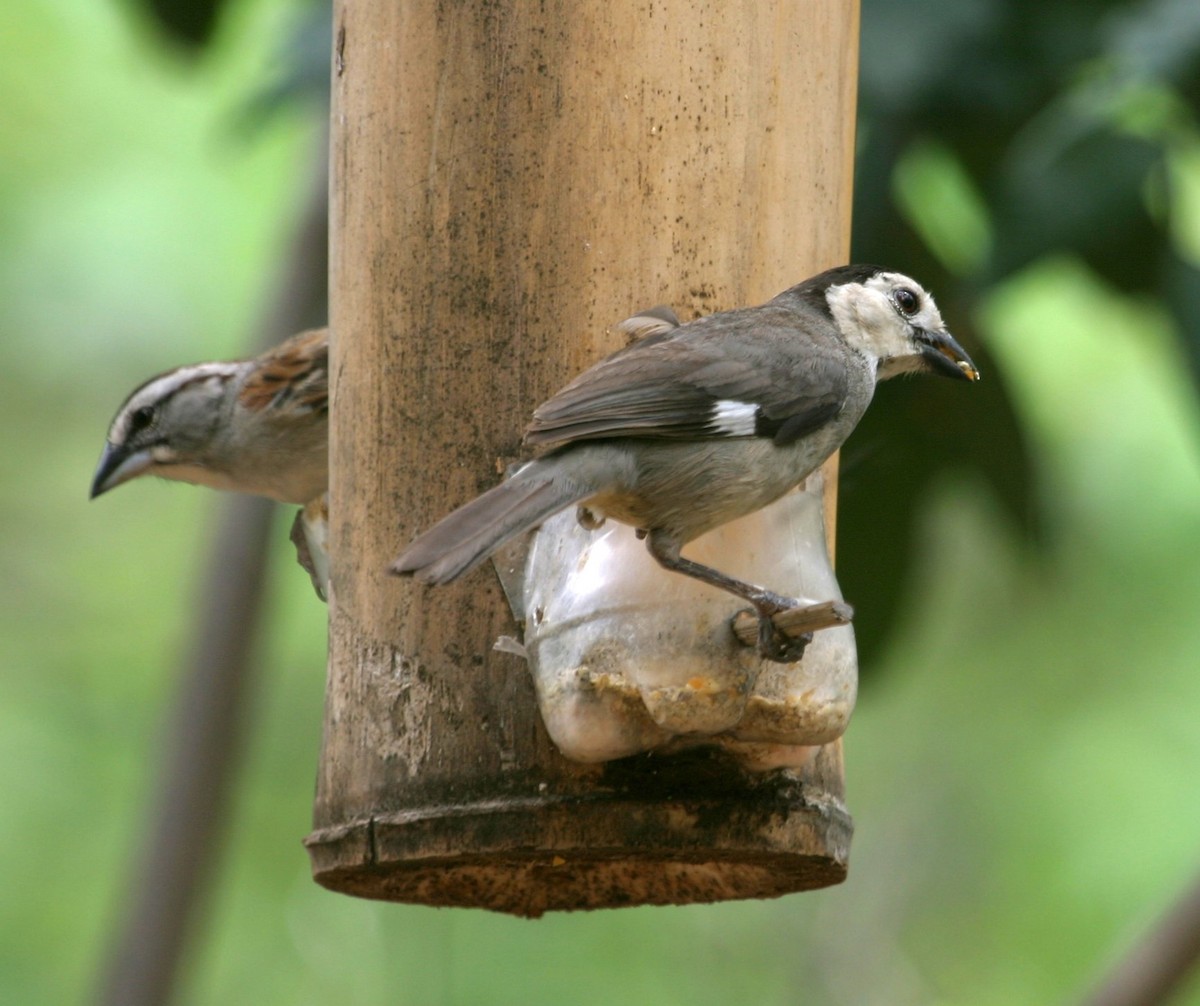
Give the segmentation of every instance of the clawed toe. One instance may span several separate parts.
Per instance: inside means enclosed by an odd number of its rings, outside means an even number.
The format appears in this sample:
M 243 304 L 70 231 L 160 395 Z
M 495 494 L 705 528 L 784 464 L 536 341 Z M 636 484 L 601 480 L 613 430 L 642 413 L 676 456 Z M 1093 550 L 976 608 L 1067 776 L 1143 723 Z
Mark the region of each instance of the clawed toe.
M 767 591 L 763 591 L 752 598 L 758 620 L 757 650 L 763 658 L 780 663 L 794 663 L 800 661 L 813 637 L 811 631 L 790 637 L 774 624 L 773 616 L 800 607 L 800 601 Z
M 795 663 L 802 659 L 808 645 L 813 640 L 813 635 L 810 631 L 797 636 L 789 636 L 780 631 L 769 617 L 759 615 L 758 652 L 765 659 L 780 663 Z
M 801 601 L 768 591 L 762 591 L 751 598 L 758 615 L 763 619 L 768 619 L 772 616 L 801 606 Z

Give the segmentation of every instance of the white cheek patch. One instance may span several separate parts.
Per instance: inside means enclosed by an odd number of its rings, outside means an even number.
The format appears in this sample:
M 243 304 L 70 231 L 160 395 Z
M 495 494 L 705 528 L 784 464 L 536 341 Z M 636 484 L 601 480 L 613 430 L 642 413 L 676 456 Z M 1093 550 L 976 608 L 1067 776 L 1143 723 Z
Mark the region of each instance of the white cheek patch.
M 714 403 L 710 424 L 716 432 L 731 436 L 752 436 L 755 432 L 757 423 L 758 405 L 732 400 L 720 400 Z
M 930 331 L 937 331 L 944 330 L 945 324 L 936 305 L 931 297 L 927 297 L 926 305 L 914 320 L 914 326 Z
M 869 359 L 877 361 L 887 361 L 885 369 L 879 372 L 882 378 L 898 371 L 892 361 L 915 357 L 912 335 L 912 324 L 899 313 L 891 299 L 891 293 L 896 286 L 909 286 L 936 313 L 928 294 L 914 281 L 898 273 L 880 273 L 863 283 L 850 283 L 829 288 L 827 300 L 836 325 L 849 346 Z

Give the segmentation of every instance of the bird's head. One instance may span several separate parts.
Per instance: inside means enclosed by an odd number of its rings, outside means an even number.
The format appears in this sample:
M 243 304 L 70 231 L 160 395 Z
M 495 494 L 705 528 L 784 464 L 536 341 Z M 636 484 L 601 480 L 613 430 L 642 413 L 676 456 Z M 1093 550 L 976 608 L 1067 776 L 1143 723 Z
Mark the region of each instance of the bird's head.
M 905 275 L 870 266 L 844 266 L 821 275 L 828 307 L 843 337 L 852 348 L 877 362 L 877 378 L 883 380 L 903 373 L 924 371 L 972 381 L 979 380 L 979 373 L 969 356 L 947 330 L 933 297 L 916 281 Z
M 150 379 L 132 392 L 114 417 L 90 490 L 91 499 L 140 475 L 154 475 L 169 479 L 226 488 L 228 479 L 219 462 L 219 442 L 226 399 L 239 364 L 208 363 L 182 367 Z

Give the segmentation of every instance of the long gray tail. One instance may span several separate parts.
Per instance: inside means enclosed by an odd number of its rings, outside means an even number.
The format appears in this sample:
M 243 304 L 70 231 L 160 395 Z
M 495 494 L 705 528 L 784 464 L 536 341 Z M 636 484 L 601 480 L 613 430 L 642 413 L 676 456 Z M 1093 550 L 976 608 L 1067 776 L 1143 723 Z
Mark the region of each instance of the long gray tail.
M 594 494 L 596 488 L 571 477 L 559 459 L 546 458 L 531 462 L 511 478 L 454 511 L 410 543 L 390 568 L 393 573 L 414 576 L 423 582 L 438 584 L 448 582 L 471 570 L 508 541 L 537 525 L 555 513 Z

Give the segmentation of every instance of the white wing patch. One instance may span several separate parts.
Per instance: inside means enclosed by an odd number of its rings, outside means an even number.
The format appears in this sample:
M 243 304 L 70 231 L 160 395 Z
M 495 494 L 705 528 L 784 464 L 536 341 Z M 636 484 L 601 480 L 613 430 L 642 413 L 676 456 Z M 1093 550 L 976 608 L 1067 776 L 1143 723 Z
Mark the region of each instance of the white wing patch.
M 731 400 L 719 400 L 714 403 L 710 424 L 717 433 L 732 436 L 751 436 L 755 434 L 758 409 L 757 404 Z

